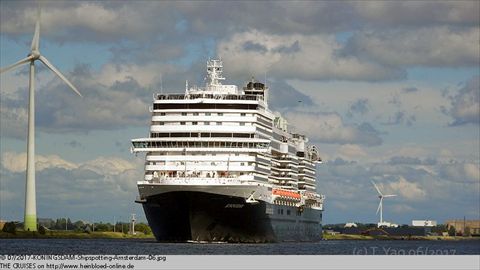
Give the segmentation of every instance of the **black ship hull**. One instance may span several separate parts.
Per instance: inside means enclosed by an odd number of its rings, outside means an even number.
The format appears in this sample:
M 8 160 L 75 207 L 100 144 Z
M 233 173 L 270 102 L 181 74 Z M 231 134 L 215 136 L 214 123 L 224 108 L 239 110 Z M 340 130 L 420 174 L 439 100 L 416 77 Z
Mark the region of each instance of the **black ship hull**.
M 211 242 L 237 242 L 256 243 L 290 241 L 317 241 L 321 239 L 322 231 L 321 219 L 322 215 L 320 210 L 282 205 L 271 204 L 261 201 L 254 203 L 246 203 L 244 198 L 226 196 L 201 192 L 169 192 L 149 197 L 142 203 L 148 221 L 157 241 L 170 242 L 204 241 Z

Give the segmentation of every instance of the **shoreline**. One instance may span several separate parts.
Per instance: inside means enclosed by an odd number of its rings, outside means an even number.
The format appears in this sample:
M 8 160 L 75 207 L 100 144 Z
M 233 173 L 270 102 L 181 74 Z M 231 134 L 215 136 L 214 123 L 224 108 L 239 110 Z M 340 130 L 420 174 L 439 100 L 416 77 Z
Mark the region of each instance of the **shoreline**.
M 414 240 L 431 241 L 449 241 L 476 240 L 480 240 L 480 237 L 471 237 L 455 236 L 457 237 L 451 236 L 396 236 L 380 235 L 376 236 L 364 235 L 340 234 L 335 235 L 323 235 L 323 241 L 336 240 L 387 240 L 410 241 Z
M 132 235 L 119 232 L 92 232 L 88 233 L 84 232 L 64 231 L 48 231 L 43 235 L 36 232 L 17 231 L 15 234 L 10 233 L 0 232 L 0 239 L 155 239 L 152 234 L 145 235 L 139 231 L 136 235 Z M 336 235 L 324 235 L 321 241 L 342 240 L 357 240 L 361 241 L 365 240 L 372 241 L 383 241 L 387 240 L 408 241 L 462 241 L 466 240 L 471 241 L 480 240 L 480 237 L 444 236 L 387 236 L 383 235 L 375 236 L 362 235 L 342 234 Z
M 15 234 L 11 233 L 0 232 L 0 239 L 155 239 L 153 235 L 151 234 L 146 235 L 140 232 L 135 235 L 127 234 L 120 232 L 92 232 L 88 233 L 84 232 L 66 231 L 48 231 L 44 234 L 40 234 L 39 232 L 33 232 L 17 231 Z

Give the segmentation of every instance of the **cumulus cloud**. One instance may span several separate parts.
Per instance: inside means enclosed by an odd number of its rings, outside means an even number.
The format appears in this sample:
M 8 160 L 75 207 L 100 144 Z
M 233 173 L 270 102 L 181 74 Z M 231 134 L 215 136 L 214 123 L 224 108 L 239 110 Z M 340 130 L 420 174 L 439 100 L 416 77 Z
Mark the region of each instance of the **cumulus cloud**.
M 128 37 L 139 39 L 152 39 L 151 33 L 174 28 L 175 21 L 173 15 L 166 10 L 168 3 L 146 3 L 133 7 L 127 2 L 119 3 L 115 5 L 99 2 L 79 2 L 75 3 L 67 1 L 63 2 L 58 1 L 54 3 L 42 2 L 42 12 L 41 17 L 42 33 L 60 42 L 71 41 L 85 41 L 102 42 L 115 40 Z M 35 24 L 36 12 L 36 6 L 27 1 L 22 3 L 11 3 L 7 5 L 2 5 L 2 14 L 9 14 L 8 19 L 2 20 L 1 31 L 12 35 L 28 33 L 32 32 Z M 67 35 L 71 30 L 75 30 L 74 36 Z
M 416 123 L 416 116 L 412 114 L 410 115 L 408 115 L 406 111 L 397 111 L 391 116 L 389 116 L 387 121 L 382 123 L 384 125 L 398 125 L 403 124 L 407 126 L 412 126 L 415 121 Z
M 356 10 L 361 17 L 371 26 L 377 26 L 381 25 L 386 26 L 411 26 L 434 25 L 442 25 L 447 24 L 463 26 L 468 25 L 475 26 L 479 24 L 478 10 L 480 9 L 478 1 L 423 1 L 407 2 L 387 1 L 383 2 L 371 1 L 364 1 L 360 2 L 352 2 Z
M 466 183 L 480 183 L 480 169 L 478 164 L 472 163 L 462 163 L 457 162 L 453 163 L 444 165 L 439 168 L 440 176 L 455 182 Z
M 434 165 L 438 162 L 435 159 L 431 158 L 427 158 L 423 160 L 417 157 L 401 156 L 392 156 L 388 162 L 388 164 L 393 165 Z
M 387 188 L 387 190 L 391 190 L 394 194 L 399 194 L 408 200 L 411 200 L 415 201 L 424 199 L 426 195 L 426 192 L 420 187 L 418 183 L 414 183 L 407 180 L 403 177 L 399 176 L 398 180 L 394 182 L 388 183 Z
M 386 129 L 396 128 L 387 125 L 410 125 L 417 121 L 436 119 L 432 112 L 442 104 L 456 126 L 479 122 L 478 78 L 474 78 L 448 99 L 440 97 L 434 86 L 417 82 L 395 85 L 394 94 L 389 104 L 385 84 L 361 84 L 357 81 L 378 81 L 403 79 L 411 67 L 476 68 L 479 61 L 478 43 L 479 33 L 478 1 L 409 2 L 284 2 L 268 1 L 255 3 L 241 2 L 151 2 L 140 5 L 133 2 L 58 2 L 45 4 L 42 19 L 42 44 L 56 43 L 69 46 L 73 41 L 82 49 L 71 53 L 78 58 L 92 44 L 110 52 L 113 57 L 96 69 L 78 64 L 72 73 L 63 70 L 86 97 L 80 100 L 60 81 L 44 74 L 40 76 L 44 81 L 37 91 L 37 126 L 40 131 L 53 132 L 112 130 L 126 127 L 147 126 L 152 93 L 158 92 L 161 77 L 164 85 L 177 86 L 183 91 L 184 80 L 202 82 L 205 58 L 223 55 L 227 78 L 248 79 L 253 75 L 261 77 L 267 72 L 271 87 L 270 103 L 275 109 L 287 111 L 285 115 L 298 131 L 306 133 L 312 140 L 332 149 L 331 156 L 337 159 L 318 165 L 318 190 L 327 196 L 325 217 L 335 217 L 340 223 L 351 218 L 373 222 L 378 201 L 369 180 L 374 179 L 400 195 L 392 202 L 392 209 L 407 210 L 419 216 L 432 215 L 440 220 L 459 212 L 478 213 L 479 169 L 477 160 L 460 161 L 455 159 L 461 150 L 428 159 L 430 145 L 407 147 L 389 152 L 397 137 L 385 137 L 375 127 L 383 120 Z M 116 211 L 131 213 L 135 207 L 130 199 L 136 195 L 135 179 L 142 176 L 142 164 L 112 157 L 100 157 L 93 151 L 89 161 L 76 163 L 55 155 L 37 156 L 39 212 L 48 216 L 65 215 L 65 210 L 89 217 L 92 210 L 103 219 Z M 2 74 L 0 117 L 0 136 L 19 138 L 26 136 L 27 72 Z M 29 43 L 34 24 L 35 7 L 24 1 L 3 1 L 0 16 L 1 37 L 21 43 Z M 1 208 L 21 213 L 24 180 L 25 154 L 9 153 L 2 155 L 1 186 Z M 349 80 L 355 82 L 342 89 L 335 87 L 319 94 L 319 103 L 329 111 L 345 112 L 353 117 L 345 119 L 337 112 L 319 112 L 302 87 L 295 89 L 290 78 L 314 85 L 310 80 Z M 416 105 L 428 108 L 427 115 L 414 110 Z M 369 157 L 372 152 L 382 161 L 373 163 Z M 389 145 L 373 148 L 363 147 L 383 144 L 383 139 L 388 140 Z M 362 119 L 377 114 L 378 109 L 383 114 L 376 119 Z M 73 138 L 64 141 L 71 146 L 78 146 Z M 398 216 L 406 222 L 410 222 L 411 216 Z M 112 205 L 98 204 L 99 197 Z M 429 198 L 421 201 L 407 197 L 414 194 L 416 198 Z M 369 92 L 356 94 L 361 87 Z M 316 112 L 301 112 L 310 109 Z
M 351 104 L 348 113 L 347 111 L 347 116 L 352 117 L 356 114 L 364 115 L 370 110 L 370 106 L 369 101 L 367 98 L 359 98 Z
M 476 27 L 464 29 L 453 29 L 446 27 L 436 27 L 432 28 L 422 28 L 409 30 L 401 29 L 401 30 L 361 32 L 356 33 L 349 41 L 342 53 L 345 55 L 360 56 L 380 64 L 393 67 L 410 67 L 414 66 L 439 67 L 453 67 L 476 66 L 480 60 L 480 56 L 478 48 L 478 41 L 480 38 L 480 29 Z
M 3 137 L 26 138 L 27 130 L 27 121 L 28 117 L 27 110 L 23 107 L 16 107 L 15 103 L 8 103 L 4 100 L 0 102 L 0 133 Z
M 37 155 L 35 156 L 36 162 L 36 171 L 39 172 L 51 168 L 59 168 L 67 170 L 80 169 L 89 170 L 95 172 L 100 175 L 105 174 L 115 175 L 129 170 L 133 170 L 136 168 L 136 164 L 120 158 L 114 157 L 101 157 L 81 163 L 74 163 L 66 160 L 56 155 Z M 26 168 L 27 153 L 5 152 L 2 155 L 2 166 L 7 170 L 14 172 L 24 172 Z
M 137 168 L 136 164 L 126 160 L 120 158 L 114 157 L 98 157 L 98 158 L 83 163 L 79 166 L 83 169 L 87 169 L 95 172 L 99 174 L 108 174 L 113 175 L 122 173 L 129 170 L 133 170 Z
M 352 160 L 356 159 L 360 159 L 363 157 L 367 156 L 366 152 L 361 146 L 353 144 L 346 144 L 340 146 L 337 152 L 337 155 L 343 159 Z
M 445 112 L 450 115 L 454 118 L 454 122 L 450 125 L 456 126 L 470 123 L 475 124 L 480 124 L 480 76 L 476 76 L 467 81 L 464 87 L 457 92 L 455 96 L 451 97 L 451 109 L 448 111 Z
M 340 115 L 336 113 L 308 112 L 291 111 L 286 112 L 285 116 L 290 123 L 295 123 L 295 130 L 306 135 L 313 140 L 325 143 L 344 144 L 359 144 L 369 146 L 374 146 L 382 144 L 382 140 L 380 136 L 380 132 L 368 123 L 363 123 L 359 125 L 349 125 L 345 123 Z
M 37 202 L 39 215 L 43 217 L 54 217 L 67 215 L 72 218 L 77 219 L 82 218 L 102 220 L 113 215 L 126 217 L 132 210 L 141 215 L 142 211 L 133 202 L 136 195 L 136 180 L 142 176 L 142 162 L 138 160 L 129 161 L 115 157 L 103 157 L 76 163 L 55 155 L 36 155 L 36 166 Z M 23 212 L 22 208 L 24 195 L 25 165 L 26 153 L 5 152 L 2 156 L 2 163 L 0 173 L 2 180 L 0 191 L 2 195 L 2 206 L 19 213 Z M 5 198 L 4 194 L 8 195 L 10 199 Z M 91 212 L 93 207 L 95 211 Z
M 220 41 L 217 46 L 217 51 L 229 68 L 225 69 L 238 76 L 247 76 L 252 73 L 261 74 L 268 71 L 269 75 L 278 78 L 291 78 L 311 80 L 332 79 L 357 80 L 383 80 L 403 78 L 405 73 L 397 69 L 362 60 L 353 55 L 347 56 L 340 56 L 338 52 L 342 49 L 342 45 L 338 43 L 333 35 L 302 35 L 298 34 L 288 35 L 280 35 L 270 34 L 256 30 L 251 30 L 240 33 L 236 33 Z
M 429 158 L 424 158 L 419 156 L 412 155 L 408 157 L 404 156 L 393 157 L 387 162 L 364 162 L 348 161 L 341 158 L 325 162 L 317 167 L 317 191 L 328 195 L 327 209 L 331 211 L 339 211 L 339 215 L 348 220 L 353 219 L 371 222 L 376 220 L 375 211 L 378 204 L 377 193 L 369 181 L 374 180 L 380 188 L 384 194 L 397 194 L 398 196 L 388 201 L 388 209 L 392 209 L 400 214 L 390 221 L 407 223 L 411 221 L 412 215 L 434 217 L 438 220 L 444 220 L 456 215 L 459 211 L 473 213 L 478 212 L 478 202 L 480 184 L 478 163 L 470 162 L 443 163 L 439 161 L 434 162 Z M 355 199 L 355 206 L 347 209 L 340 207 L 337 203 L 350 202 Z M 448 205 L 449 207 L 438 208 L 439 205 Z M 338 222 L 346 221 L 340 218 Z M 452 202 L 451 198 L 458 198 Z M 402 214 L 407 211 L 410 214 Z
M 36 171 L 41 171 L 50 168 L 57 168 L 70 169 L 77 168 L 77 165 L 71 162 L 69 162 L 61 158 L 57 155 L 50 155 L 46 156 L 40 155 L 35 155 L 36 163 Z M 27 153 L 4 152 L 2 156 L 2 166 L 6 169 L 13 172 L 22 172 L 26 170 Z
M 179 72 L 178 68 L 168 64 L 152 64 L 142 66 L 131 64 L 105 64 L 99 72 L 93 71 L 91 67 L 84 65 L 77 65 L 71 73 L 67 75 L 74 85 L 80 90 L 84 97 L 79 99 L 62 81 L 55 78 L 49 80 L 46 85 L 36 90 L 36 124 L 39 130 L 54 133 L 77 131 L 120 129 L 130 126 L 148 125 L 149 112 L 148 108 L 151 104 L 153 94 L 160 91 L 155 88 L 159 83 L 161 76 L 167 74 L 173 74 Z M 2 135 L 15 138 L 24 137 L 26 133 L 27 119 L 28 92 L 17 88 L 18 95 L 13 98 L 5 98 L 0 105 L 2 125 L 7 128 L 2 128 Z
M 154 1 L 139 5 L 134 2 L 111 3 L 107 2 L 84 2 L 56 1 L 52 3 L 46 2 L 42 4 L 44 10 L 42 16 L 47 29 L 51 29 L 51 34 L 61 35 L 74 28 L 81 39 L 94 38 L 96 42 L 120 37 L 153 38 L 160 33 L 170 33 L 176 31 L 189 35 L 199 35 L 212 34 L 220 37 L 228 33 L 257 27 L 268 33 L 295 33 L 312 34 L 322 32 L 350 31 L 367 24 L 369 28 L 383 28 L 387 26 L 406 27 L 428 25 L 477 26 L 479 21 L 477 12 L 479 8 L 477 1 L 453 1 L 443 2 L 433 1 L 411 2 L 337 2 L 333 1 L 319 2 L 288 2 L 264 1 L 253 4 L 239 1 L 226 3 L 218 2 L 162 2 Z M 13 1 L 2 5 L 2 12 L 9 15 L 7 20 L 1 26 L 1 32 L 16 33 L 21 29 L 34 24 L 35 7 L 28 2 L 20 1 Z M 265 14 L 276 14 L 266 19 Z M 183 20 L 182 27 L 177 27 Z

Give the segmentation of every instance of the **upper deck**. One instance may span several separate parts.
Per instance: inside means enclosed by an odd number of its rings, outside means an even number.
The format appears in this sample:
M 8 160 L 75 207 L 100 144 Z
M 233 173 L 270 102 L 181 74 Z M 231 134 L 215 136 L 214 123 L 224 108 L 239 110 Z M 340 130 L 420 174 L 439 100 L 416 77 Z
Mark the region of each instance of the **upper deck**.
M 154 103 L 195 103 L 203 100 L 206 101 L 220 103 L 232 103 L 232 101 L 236 103 L 243 103 L 258 104 L 259 101 L 263 101 L 263 97 L 256 95 L 232 94 L 224 94 L 218 93 L 214 94 L 210 93 L 198 93 L 194 94 L 158 94 L 154 95 Z M 241 102 L 235 102 L 239 100 Z

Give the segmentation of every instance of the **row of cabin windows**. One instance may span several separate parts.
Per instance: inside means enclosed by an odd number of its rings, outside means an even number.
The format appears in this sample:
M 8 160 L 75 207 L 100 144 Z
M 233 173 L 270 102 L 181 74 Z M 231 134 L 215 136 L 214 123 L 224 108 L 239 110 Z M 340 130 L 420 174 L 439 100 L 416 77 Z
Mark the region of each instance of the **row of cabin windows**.
M 178 103 L 170 104 L 160 104 L 156 103 L 152 105 L 154 110 L 176 109 L 176 110 L 181 109 L 191 109 L 210 110 L 214 109 L 215 110 L 223 109 L 232 110 L 257 110 L 259 107 L 257 104 L 212 104 L 208 103 L 188 104 L 176 104 Z M 260 105 L 260 108 L 264 108 L 262 107 Z
M 269 147 L 269 143 L 247 142 L 227 142 L 221 141 L 211 142 L 202 142 L 198 141 L 194 142 L 176 141 L 171 142 L 159 141 L 149 141 L 145 142 L 131 142 L 135 148 L 184 148 L 188 147 L 193 148 L 250 148 L 260 148 L 265 149 Z
M 151 135 L 152 138 L 169 137 L 226 137 L 247 138 L 254 138 L 256 134 L 234 133 L 200 133 L 196 132 L 186 133 L 180 133 L 176 132 L 172 133 L 160 133 L 152 132 Z
M 182 112 L 181 115 L 183 116 L 185 116 L 190 115 L 186 112 Z M 201 115 L 197 112 L 192 113 L 193 116 L 197 116 Z M 211 116 L 211 113 L 209 112 L 204 113 L 205 116 Z M 222 116 L 225 115 L 221 112 L 217 113 L 218 116 Z M 166 114 L 165 112 L 161 112 L 160 115 L 161 116 L 165 116 Z M 240 113 L 240 116 L 246 116 L 246 113 Z
M 181 120 L 180 125 L 186 125 L 186 123 L 191 123 L 191 125 L 198 125 L 198 122 L 196 121 L 190 122 L 186 122 L 182 121 Z M 206 121 L 208 122 L 203 122 L 203 125 L 210 125 L 210 122 Z M 158 122 L 158 125 L 165 125 L 165 122 Z M 240 122 L 239 125 L 241 126 L 245 126 L 245 123 L 244 122 Z M 218 125 L 222 125 L 222 122 L 215 122 L 217 126 Z
M 210 165 L 215 166 L 219 165 L 236 166 L 253 166 L 256 164 L 253 162 L 204 162 L 195 161 L 191 162 L 187 162 L 187 165 L 193 165 L 191 164 L 206 166 Z M 145 165 L 167 165 L 172 166 L 185 165 L 185 161 L 170 162 L 166 163 L 165 161 L 155 162 L 150 161 L 145 163 Z

